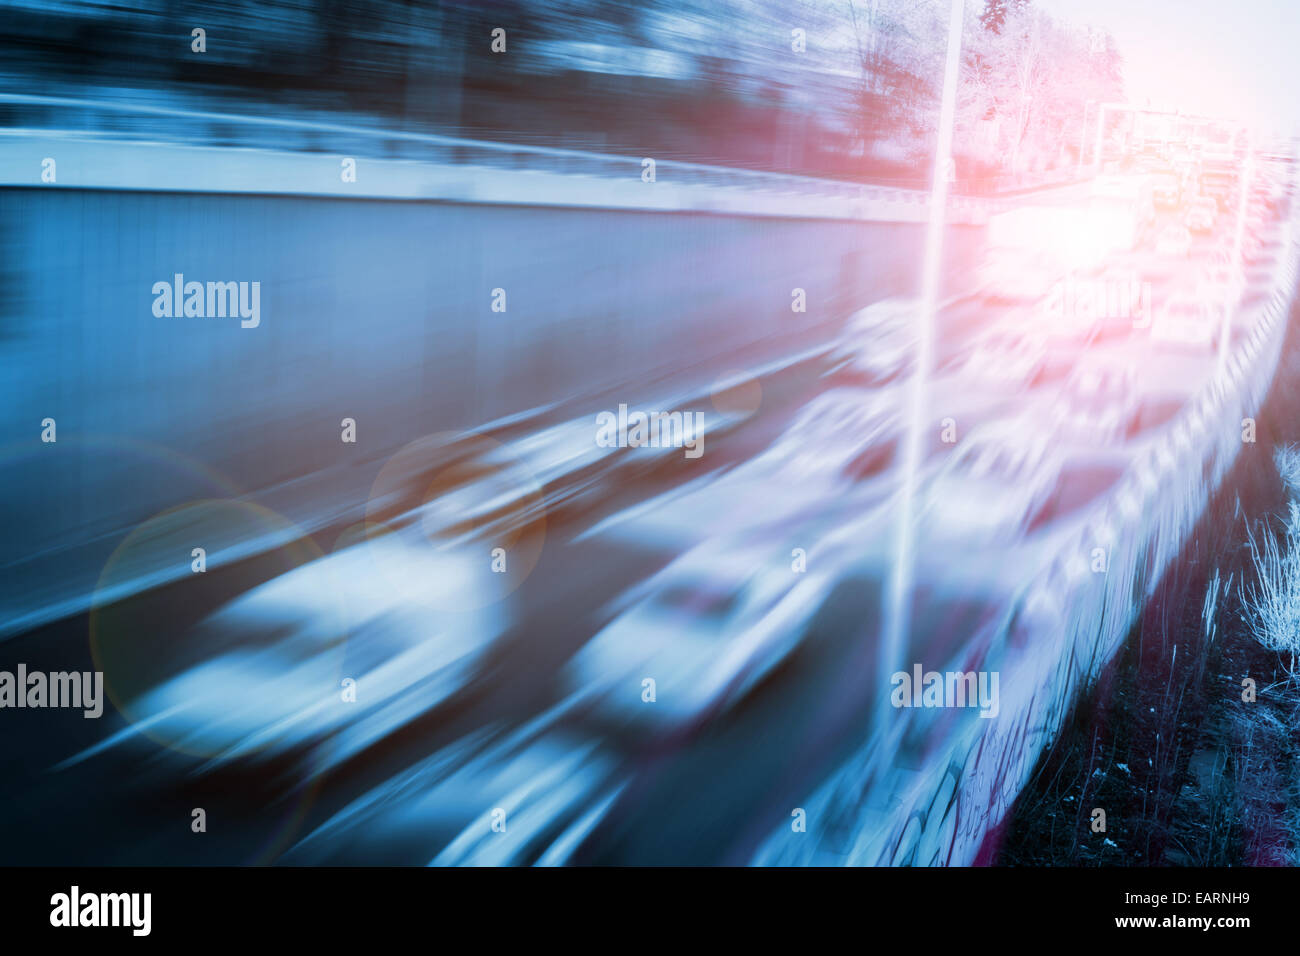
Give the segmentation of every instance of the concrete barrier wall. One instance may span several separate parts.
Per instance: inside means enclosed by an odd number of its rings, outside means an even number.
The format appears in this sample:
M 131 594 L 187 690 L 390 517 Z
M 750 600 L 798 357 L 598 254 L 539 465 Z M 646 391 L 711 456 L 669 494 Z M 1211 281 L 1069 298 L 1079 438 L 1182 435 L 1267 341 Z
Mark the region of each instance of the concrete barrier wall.
M 918 224 L 409 201 L 13 188 L 0 190 L 0 373 L 4 534 L 0 565 L 119 534 L 152 514 L 198 497 L 257 491 L 335 469 L 348 472 L 346 488 L 362 487 L 388 456 L 413 439 L 439 431 L 469 429 L 515 412 L 611 390 L 633 402 L 667 375 L 699 381 L 824 340 L 849 310 L 888 295 L 914 291 L 925 228 Z M 152 288 L 178 273 L 188 281 L 260 282 L 260 325 L 242 329 L 238 318 L 156 317 Z M 949 229 L 950 274 L 970 260 L 980 229 Z M 11 574 L 4 605 L 33 600 Z M 340 442 L 340 421 L 347 416 L 357 421 L 357 445 Z M 56 419 L 58 443 L 41 444 L 41 422 Z M 792 312 L 792 288 L 806 291 L 807 313 Z M 506 312 L 493 312 L 493 289 L 505 289 Z

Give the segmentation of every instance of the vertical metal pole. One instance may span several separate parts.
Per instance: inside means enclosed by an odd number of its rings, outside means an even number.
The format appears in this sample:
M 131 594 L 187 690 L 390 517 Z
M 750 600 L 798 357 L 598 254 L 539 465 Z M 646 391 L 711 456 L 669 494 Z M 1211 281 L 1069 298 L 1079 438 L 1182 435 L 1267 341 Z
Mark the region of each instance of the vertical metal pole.
M 951 5 L 946 63 L 922 273 L 917 356 L 909 386 L 906 429 L 904 438 L 902 502 L 898 519 L 895 559 L 891 569 L 881 656 L 885 676 L 900 671 L 910 632 L 914 558 L 914 512 L 918 478 L 922 462 L 923 437 L 931 426 L 927 406 L 928 378 L 932 362 L 934 329 L 940 283 L 948 185 L 947 172 L 950 161 L 963 24 L 963 0 L 952 0 Z
M 1092 102 L 1090 100 L 1085 102 L 1085 109 L 1081 126 L 1081 130 L 1079 152 L 1077 167 L 1079 173 L 1082 173 L 1085 155 L 1087 134 L 1088 113 L 1088 109 Z
M 1097 131 L 1095 144 L 1094 161 L 1099 175 L 1102 170 L 1102 152 L 1103 140 L 1104 120 L 1106 109 L 1106 104 L 1098 103 Z

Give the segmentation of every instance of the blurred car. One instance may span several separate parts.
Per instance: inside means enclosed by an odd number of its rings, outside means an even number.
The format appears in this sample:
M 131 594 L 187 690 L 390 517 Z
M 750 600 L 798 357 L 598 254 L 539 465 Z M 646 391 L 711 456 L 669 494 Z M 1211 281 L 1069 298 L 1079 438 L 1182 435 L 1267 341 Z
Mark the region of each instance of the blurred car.
M 917 343 L 916 322 L 920 304 L 916 299 L 892 298 L 874 303 L 850 317 L 839 344 L 831 355 L 829 376 L 856 384 L 871 386 L 889 383 L 906 373 L 914 363 Z
M 1251 266 L 1262 264 L 1267 256 L 1267 249 L 1264 237 L 1264 231 L 1247 223 L 1247 227 L 1243 230 L 1239 249 L 1232 233 L 1221 237 L 1216 244 L 1213 253 L 1215 259 L 1234 263 L 1239 261 L 1242 265 Z
M 1152 186 L 1152 194 L 1154 205 L 1165 208 L 1175 208 L 1180 204 L 1182 196 L 1182 187 L 1178 175 L 1172 172 L 1159 172 L 1153 177 Z
M 1040 332 L 1019 324 L 995 328 L 979 338 L 962 367 L 962 375 L 984 384 L 1001 385 L 1017 389 L 1033 387 L 1041 383 L 1047 375 L 1048 355 L 1046 337 Z
M 1102 301 L 1095 303 L 1097 316 L 1094 340 L 1125 338 L 1131 335 L 1135 328 L 1147 324 L 1152 308 L 1152 285 L 1131 266 L 1111 266 L 1100 275 L 1097 285 Z
M 484 866 L 562 865 L 567 862 L 614 802 L 623 784 L 613 755 L 602 751 L 597 742 L 554 731 L 541 734 L 515 733 L 501 737 L 499 727 L 475 731 L 377 782 L 359 774 L 353 784 L 364 789 L 294 844 L 282 859 L 289 865 Z
M 394 845 L 419 847 L 444 834 L 451 837 L 427 864 L 433 866 L 564 866 L 615 802 L 622 787 L 614 759 L 594 742 L 553 732 L 531 740 L 509 739 L 476 757 L 431 787 L 408 786 L 403 794 L 406 800 L 398 804 L 391 798 L 380 803 L 372 818 L 358 821 L 361 827 L 391 831 Z
M 1282 208 L 1283 193 L 1276 181 L 1271 178 L 1264 172 L 1257 172 L 1253 187 L 1251 191 L 1251 210 L 1257 213 L 1260 219 L 1266 221 L 1276 218 Z
M 275 757 L 333 737 L 329 760 L 340 760 L 439 704 L 466 687 L 510 619 L 504 603 L 493 599 L 494 576 L 479 553 L 451 553 L 434 547 L 412 528 L 354 544 L 267 581 L 227 603 L 199 626 L 204 656 L 179 669 L 162 660 L 156 667 L 173 673 L 132 695 L 131 712 L 180 749 L 222 760 Z M 355 702 L 339 707 L 342 678 L 350 678 L 357 689 Z
M 899 387 L 877 389 L 846 386 L 832 389 L 811 401 L 767 448 L 749 460 L 716 475 L 710 475 L 622 509 L 595 525 L 585 536 L 610 536 L 641 547 L 653 541 L 678 553 L 712 536 L 736 533 L 759 524 L 774 524 L 823 507 L 828 500 L 843 505 L 849 495 L 855 508 L 869 507 L 889 494 L 892 483 L 890 475 L 903 435 L 902 398 Z M 944 449 L 935 432 L 928 454 Z
M 1171 223 L 1162 230 L 1157 238 L 1155 250 L 1158 254 L 1172 256 L 1185 257 L 1190 254 L 1192 242 L 1191 233 L 1187 226 L 1179 223 Z
M 1217 307 L 1205 297 L 1183 294 L 1174 297 L 1158 310 L 1151 326 L 1150 335 L 1152 341 L 1174 347 L 1190 348 L 1199 351 L 1217 352 L 1221 304 Z
M 1024 428 L 1019 421 L 984 426 L 968 436 L 925 488 L 921 512 L 925 537 L 938 541 L 958 539 L 976 544 L 1012 543 L 1033 531 L 1049 501 L 1062 466 L 1043 432 Z
M 822 394 L 809 403 L 771 446 L 752 460 L 734 470 L 725 480 L 756 475 L 782 486 L 796 486 L 825 477 L 831 478 L 830 492 L 844 478 L 848 484 L 879 472 L 892 461 L 903 425 L 898 394 L 843 387 Z
M 1189 205 L 1185 217 L 1185 223 L 1188 230 L 1198 233 L 1208 233 L 1212 231 L 1216 223 L 1218 212 L 1217 202 L 1211 197 L 1203 196 L 1196 196 Z
M 418 508 L 423 529 L 430 536 L 446 542 L 462 543 L 478 537 L 490 537 L 526 526 L 551 510 L 571 504 L 592 492 L 627 449 L 601 446 L 596 442 L 596 428 L 588 417 L 540 429 L 505 443 L 483 440 L 471 441 L 471 452 L 457 463 L 421 480 L 435 491 Z
M 469 442 L 471 452 L 432 476 L 421 475 L 427 498 L 416 510 L 426 535 L 453 546 L 513 534 L 541 520 L 559 521 L 586 514 L 606 499 L 615 487 L 670 460 L 679 460 L 683 453 L 679 444 L 602 447 L 597 441 L 597 426 L 586 416 L 533 431 L 504 443 L 480 439 Z M 682 412 L 682 428 L 677 437 L 687 441 L 702 441 L 705 434 L 715 439 L 743 423 L 751 414 L 741 409 L 705 410 L 698 435 L 686 397 L 677 402 L 665 404 Z
M 1240 255 L 1242 262 L 1251 265 L 1259 264 L 1266 259 L 1266 248 L 1264 238 L 1259 230 L 1247 228 L 1243 234 L 1240 249 Z
M 1201 278 L 1197 294 L 1198 298 L 1222 301 L 1227 297 L 1240 291 L 1244 277 L 1234 261 L 1230 245 L 1218 244 L 1212 252 Z
M 1199 171 L 1198 164 L 1195 159 L 1189 156 L 1184 156 L 1175 160 L 1174 170 L 1179 179 L 1180 185 L 1184 198 L 1194 197 L 1199 186 Z
M 603 725 L 649 732 L 653 736 L 679 732 L 720 713 L 741 699 L 757 682 L 782 662 L 800 643 L 834 580 L 824 569 L 794 573 L 787 557 L 791 551 L 762 544 L 737 546 L 714 539 L 691 550 L 625 596 L 625 606 L 614 620 L 581 647 L 564 670 L 563 682 L 573 696 L 574 706 Z M 654 701 L 645 698 L 646 680 L 654 680 Z
M 1060 395 L 1049 411 L 1049 420 L 1055 433 L 1068 440 L 1098 446 L 1119 444 L 1136 433 L 1141 411 L 1137 389 L 1136 369 L 1129 361 L 1108 358 L 1091 360 L 1081 364 L 1068 379 Z

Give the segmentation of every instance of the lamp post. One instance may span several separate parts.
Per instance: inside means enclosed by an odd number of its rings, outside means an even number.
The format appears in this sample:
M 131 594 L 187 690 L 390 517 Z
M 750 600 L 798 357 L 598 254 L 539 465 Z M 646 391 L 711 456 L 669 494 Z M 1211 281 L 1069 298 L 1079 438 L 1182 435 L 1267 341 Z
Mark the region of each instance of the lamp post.
M 1102 169 L 1102 152 L 1105 112 L 1106 114 L 1107 104 L 1098 104 L 1097 129 L 1094 153 L 1094 162 L 1097 168 L 1097 172 L 1100 173 Z
M 1079 147 L 1077 168 L 1079 173 L 1082 173 L 1086 149 L 1086 143 L 1088 124 L 1088 115 L 1089 107 L 1096 101 L 1090 99 L 1085 102 L 1083 118 L 1081 125 L 1080 143 Z
M 950 166 L 962 33 L 964 0 L 951 0 L 947 53 L 921 282 L 917 355 L 908 387 L 906 426 L 902 460 L 903 487 L 898 519 L 895 553 L 887 594 L 884 635 L 880 650 L 883 675 L 900 671 L 910 632 L 914 563 L 914 509 L 925 431 L 931 426 L 927 404 L 928 377 L 932 361 L 935 318 L 938 300 L 945 224 L 945 210 L 949 185 L 946 173 Z

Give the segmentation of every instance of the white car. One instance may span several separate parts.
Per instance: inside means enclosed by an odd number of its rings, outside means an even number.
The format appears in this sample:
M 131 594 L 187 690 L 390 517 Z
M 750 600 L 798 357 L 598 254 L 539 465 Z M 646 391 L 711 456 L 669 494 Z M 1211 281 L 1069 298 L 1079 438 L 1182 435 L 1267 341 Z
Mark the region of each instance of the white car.
M 586 416 L 544 428 L 503 443 L 482 439 L 469 441 L 470 452 L 446 470 L 437 472 L 417 515 L 425 534 L 443 543 L 460 546 L 474 541 L 495 540 L 514 535 L 545 518 L 552 521 L 583 512 L 606 498 L 614 487 L 665 462 L 682 458 L 681 442 L 703 442 L 706 435 L 714 439 L 743 424 L 750 414 L 746 411 L 688 407 L 685 399 L 663 405 L 681 413 L 682 428 L 674 434 L 682 441 L 672 445 L 603 446 L 597 442 L 598 429 L 593 417 Z M 692 415 L 700 411 L 698 432 Z
M 1159 234 L 1155 247 L 1158 254 L 1181 257 L 1186 257 L 1190 254 L 1192 242 L 1191 233 L 1187 226 L 1177 223 L 1172 223 Z
M 915 299 L 892 298 L 876 302 L 850 317 L 839 344 L 831 356 L 832 369 L 829 374 L 856 384 L 871 386 L 889 383 L 905 374 L 913 365 L 918 341 L 916 327 L 919 304 Z
M 1100 446 L 1120 444 L 1134 433 L 1138 423 L 1140 408 L 1137 393 L 1137 375 L 1135 367 L 1127 362 L 1093 360 L 1080 365 L 1066 382 L 1061 394 L 1049 412 L 1051 424 L 1057 434 L 1069 440 Z
M 598 743 L 552 731 L 539 735 L 525 731 L 503 736 L 499 727 L 491 726 L 472 732 L 406 768 L 361 784 L 367 788 L 299 840 L 283 858 L 288 865 L 489 866 L 563 865 L 569 861 L 615 801 L 625 781 L 612 754 L 602 751 Z
M 729 470 L 701 478 L 630 506 L 598 523 L 587 535 L 611 534 L 624 541 L 644 545 L 652 541 L 679 553 L 709 537 L 729 534 L 760 524 L 772 526 L 827 507 L 829 501 L 842 507 L 869 508 L 889 494 L 896 479 L 894 468 L 904 430 L 899 389 L 837 387 L 810 402 L 765 451 Z M 935 439 L 927 453 L 948 448 Z
M 484 439 L 471 441 L 471 454 L 451 468 L 434 475 L 431 492 L 418 510 L 424 533 L 443 542 L 465 543 L 473 539 L 497 537 L 523 527 L 590 490 L 627 450 L 598 446 L 593 421 L 586 417 L 541 429 L 503 444 Z
M 982 427 L 967 437 L 926 488 L 922 512 L 925 536 L 936 541 L 962 540 L 975 544 L 1012 543 L 1032 532 L 1054 490 L 1061 468 L 1061 459 L 1050 450 L 1048 437 L 1012 423 Z
M 750 462 L 735 469 L 734 476 L 760 475 L 786 485 L 829 479 L 832 488 L 846 478 L 850 484 L 855 478 L 866 477 L 886 467 L 894 456 L 902 424 L 898 397 L 888 392 L 853 388 L 837 388 L 818 396 L 795 419 L 769 448 Z
M 1159 206 L 1167 208 L 1176 208 L 1182 200 L 1182 183 L 1180 178 L 1175 172 L 1164 172 L 1154 175 L 1152 186 L 1154 203 Z
M 1097 314 L 1095 339 L 1128 338 L 1138 327 L 1144 327 L 1149 323 L 1153 309 L 1151 282 L 1135 269 L 1129 266 L 1114 266 L 1101 273 L 1094 288 L 1097 292 L 1094 302 L 1094 310 Z
M 795 573 L 790 565 L 790 548 L 727 548 L 715 540 L 695 548 L 630 592 L 620 614 L 578 651 L 563 671 L 575 708 L 595 716 L 599 723 L 645 730 L 656 736 L 681 731 L 729 708 L 798 646 L 833 582 L 824 572 Z
M 1226 285 L 1240 280 L 1241 274 L 1234 260 L 1231 242 L 1216 245 L 1210 256 L 1210 261 L 1206 269 L 1206 276 L 1212 285 Z
M 1240 253 L 1243 262 L 1250 265 L 1254 265 L 1263 261 L 1267 255 L 1262 237 L 1254 230 L 1248 227 L 1243 236 Z
M 1186 224 L 1189 230 L 1201 233 L 1207 233 L 1213 230 L 1218 214 L 1218 205 L 1212 197 L 1197 196 L 1189 205 L 1185 218 Z
M 328 760 L 339 761 L 448 699 L 467 685 L 510 620 L 505 606 L 490 593 L 496 582 L 480 551 L 453 553 L 437 549 L 412 529 L 363 541 L 287 572 L 230 601 L 199 627 L 209 654 L 148 688 L 131 693 L 130 713 L 155 735 L 181 750 L 221 760 L 273 757 L 333 737 Z M 350 685 L 356 701 L 342 705 Z
M 1221 302 L 1217 306 L 1204 296 L 1179 295 L 1172 299 L 1162 308 L 1158 309 L 1150 330 L 1151 341 L 1174 347 L 1192 348 L 1197 351 L 1217 352 L 1221 320 Z
M 963 375 L 987 384 L 1000 384 L 1019 389 L 1030 387 L 1038 383 L 1047 366 L 1047 344 L 1042 334 L 1025 330 L 995 329 L 977 341 L 962 370 Z

